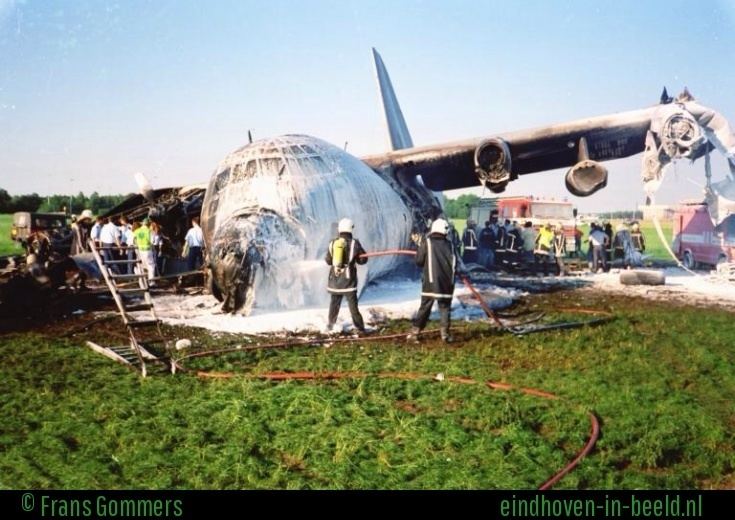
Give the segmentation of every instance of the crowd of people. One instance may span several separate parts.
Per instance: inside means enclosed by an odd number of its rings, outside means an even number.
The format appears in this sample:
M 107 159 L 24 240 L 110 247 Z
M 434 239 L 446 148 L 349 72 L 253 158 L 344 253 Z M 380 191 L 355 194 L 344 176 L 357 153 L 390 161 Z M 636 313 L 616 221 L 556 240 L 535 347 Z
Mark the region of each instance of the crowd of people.
M 562 224 L 554 226 L 547 224 L 535 230 L 530 221 L 525 222 L 522 227 L 518 221 L 505 220 L 501 224 L 497 210 L 493 210 L 483 229 L 478 232 L 476 222 L 469 218 L 461 240 L 454 245 L 461 253 L 462 260 L 467 264 L 476 263 L 490 270 L 504 270 L 508 271 L 527 270 L 548 275 L 553 265 L 558 275 L 566 272 L 563 260 L 567 253 L 566 238 Z
M 567 236 L 562 225 L 545 224 L 536 230 L 530 221 L 521 226 L 516 220 L 500 222 L 497 211 L 493 211 L 480 232 L 475 222 L 469 219 L 461 237 L 453 225 L 441 217 L 432 222 L 429 234 L 424 237 L 417 236 L 416 264 L 423 269 L 421 299 L 409 340 L 415 341 L 426 324 L 434 302 L 438 303 L 440 314 L 440 330 L 442 339 L 449 343 L 450 307 L 458 265 L 478 264 L 489 270 L 526 270 L 547 276 L 552 268 L 561 276 L 567 273 L 564 259 L 567 255 Z M 133 274 L 135 269 L 135 254 L 139 257 L 150 282 L 165 272 L 167 258 L 162 252 L 167 239 L 162 233 L 159 225 L 148 218 L 130 223 L 125 216 L 94 218 L 90 210 L 85 210 L 79 217 L 73 219 L 71 255 L 90 251 L 90 238 L 116 274 Z M 327 324 L 328 331 L 335 326 L 342 300 L 346 298 L 355 328 L 362 333 L 366 332 L 364 321 L 358 307 L 356 266 L 367 262 L 363 246 L 353 235 L 354 223 L 345 217 L 338 223 L 338 236 L 329 242 L 325 260 L 330 267 L 327 288 L 331 296 Z M 611 260 L 622 260 L 625 266 L 636 264 L 645 248 L 645 241 L 639 225 L 635 222 L 630 225 L 618 224 L 615 234 L 610 224 L 592 224 L 587 239 L 587 258 L 591 272 L 607 270 Z M 204 240 L 198 217 L 194 217 L 185 238 L 183 255 L 191 272 L 203 264 Z M 575 228 L 573 254 L 579 255 L 582 248 L 582 233 Z M 43 239 L 37 237 L 33 251 L 34 261 L 48 249 L 37 243 Z
M 415 262 L 422 270 L 421 301 L 407 340 L 418 343 L 420 333 L 426 325 L 434 303 L 438 305 L 440 316 L 440 332 L 442 340 L 447 343 L 453 341 L 450 335 L 451 307 L 456 273 L 467 264 L 479 264 L 489 269 L 528 268 L 547 275 L 551 267 L 555 267 L 557 275 L 565 275 L 567 271 L 564 261 L 567 251 L 567 238 L 561 225 L 544 224 L 536 231 L 529 220 L 522 228 L 519 223 L 507 220 L 501 225 L 498 220 L 498 215 L 495 210 L 479 234 L 473 220 L 469 219 L 461 238 L 454 227 L 445 219 L 438 218 L 432 222 L 429 234 L 425 237 L 417 236 L 418 246 Z M 360 333 L 366 333 L 364 321 L 359 310 L 357 292 L 358 283 L 356 266 L 368 262 L 362 245 L 353 235 L 354 225 L 350 219 L 344 218 L 338 224 L 338 236 L 329 243 L 325 260 L 330 267 L 326 289 L 331 295 L 327 326 L 328 331 L 332 330 L 336 322 L 342 299 L 347 299 L 354 327 Z M 620 224 L 613 236 L 611 224 L 601 225 L 593 223 L 587 238 L 588 248 L 587 254 L 590 270 L 607 269 L 611 258 L 622 259 L 627 266 L 632 253 L 641 254 L 645 249 L 645 241 L 637 222 L 630 225 Z M 582 249 L 582 234 L 575 228 L 575 255 Z
M 146 218 L 140 221 L 130 222 L 125 216 L 107 217 L 94 217 L 91 210 L 86 209 L 78 217 L 72 215 L 70 256 L 91 252 L 90 238 L 106 261 L 128 260 L 129 263 L 110 264 L 110 269 L 117 274 L 134 274 L 136 254 L 139 256 L 149 280 L 166 273 L 167 263 L 170 259 L 173 248 L 169 239 L 163 232 L 159 224 Z M 182 257 L 186 259 L 188 269 L 192 271 L 200 268 L 203 263 L 204 240 L 198 217 L 194 217 L 184 240 L 184 248 Z M 43 231 L 38 231 L 28 243 L 29 254 L 33 254 L 36 261 L 42 263 L 48 259 L 49 249 L 48 238 Z
M 455 240 L 455 245 L 465 263 L 476 263 L 491 271 L 524 271 L 548 276 L 553 270 L 557 276 L 568 274 L 564 258 L 570 256 L 583 256 L 583 233 L 577 227 L 573 230 L 574 248 L 569 250 L 567 244 L 572 238 L 560 222 L 556 224 L 546 223 L 536 229 L 529 220 L 521 226 L 519 222 L 506 219 L 502 224 L 499 219 L 498 212 L 493 210 L 483 229 L 478 231 L 476 222 L 470 218 L 460 240 Z M 615 234 L 610 223 L 592 224 L 587 239 L 587 262 L 591 271 L 608 270 L 611 261 L 620 259 L 625 267 L 639 264 L 641 255 L 645 250 L 645 241 L 637 221 L 629 225 L 619 223 Z

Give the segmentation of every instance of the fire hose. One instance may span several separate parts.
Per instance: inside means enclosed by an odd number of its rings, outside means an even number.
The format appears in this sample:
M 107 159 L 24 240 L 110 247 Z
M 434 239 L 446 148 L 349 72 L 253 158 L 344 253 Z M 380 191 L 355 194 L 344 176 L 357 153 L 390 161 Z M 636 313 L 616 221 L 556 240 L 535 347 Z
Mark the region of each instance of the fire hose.
M 189 370 L 181 364 L 184 359 L 213 355 L 223 352 L 219 350 L 192 354 L 171 362 L 180 371 L 195 373 L 197 377 L 205 379 L 229 379 L 240 376 L 250 379 L 258 379 L 272 381 L 306 380 L 323 381 L 372 377 L 383 379 L 395 379 L 407 381 L 422 380 L 426 381 L 436 380 L 468 385 L 481 384 L 491 390 L 508 391 L 517 391 L 524 394 L 548 400 L 560 400 L 556 394 L 533 388 L 519 387 L 509 384 L 490 381 L 479 381 L 475 379 L 464 377 L 441 377 L 409 372 L 387 372 L 371 373 L 355 371 L 349 372 L 273 372 L 245 375 L 232 372 L 198 371 Z M 584 446 L 571 461 L 545 481 L 539 486 L 538 490 L 546 490 L 550 489 L 577 466 L 586 455 L 591 451 L 599 437 L 600 431 L 600 425 L 595 413 L 586 410 L 590 423 L 590 435 Z M 276 348 L 284 344 L 259 345 L 258 348 Z M 388 335 L 383 338 L 391 338 L 404 335 Z M 248 349 L 253 351 L 255 346 Z M 238 349 L 228 349 L 233 351 Z
M 274 372 L 245 375 L 232 372 L 192 371 L 183 365 L 183 360 L 237 352 L 305 346 L 313 346 L 328 343 L 350 343 L 369 340 L 391 340 L 406 337 L 404 333 L 359 338 L 318 338 L 296 342 L 292 341 L 227 348 L 194 353 L 172 360 L 172 371 L 194 372 L 200 378 L 228 379 L 240 375 L 247 378 L 274 381 L 297 380 L 330 380 L 371 377 L 405 380 L 426 380 L 439 379 L 435 376 L 413 373 L 381 372 L 377 373 L 357 372 Z M 520 327 L 510 327 L 504 324 L 493 310 L 489 307 L 464 273 L 460 273 L 460 278 L 480 304 L 485 314 L 502 329 L 519 335 L 538 330 L 548 330 L 558 328 L 567 328 L 612 320 L 612 315 L 601 311 L 582 309 L 558 309 L 564 311 L 606 315 L 591 321 L 535 326 L 533 330 L 527 330 Z M 539 486 L 540 491 L 550 489 L 578 465 L 581 461 L 593 448 L 600 434 L 600 424 L 594 413 L 586 411 L 591 427 L 590 435 L 584 446 L 568 464 Z M 525 394 L 549 400 L 559 400 L 557 395 L 539 389 L 518 387 L 508 384 L 489 381 L 482 382 L 475 379 L 463 377 L 443 377 L 439 380 L 460 384 L 484 384 L 488 389 L 509 391 L 515 390 Z M 416 251 L 396 249 L 362 254 L 362 258 L 391 255 L 415 255 Z M 438 332 L 436 329 L 421 333 L 426 335 Z
M 487 304 L 482 296 L 473 285 L 466 274 L 460 272 L 459 277 L 475 298 L 484 312 L 501 330 L 510 332 L 516 335 L 523 335 L 535 332 L 562 329 L 566 329 L 575 328 L 587 325 L 594 325 L 603 323 L 613 320 L 613 315 L 604 311 L 576 309 L 563 309 L 572 312 L 580 311 L 593 314 L 597 314 L 600 317 L 586 321 L 569 322 L 540 325 L 529 325 L 529 322 L 511 326 L 503 323 L 496 313 Z M 415 256 L 417 253 L 413 250 L 395 249 L 361 254 L 359 258 L 365 258 L 390 255 L 398 255 Z

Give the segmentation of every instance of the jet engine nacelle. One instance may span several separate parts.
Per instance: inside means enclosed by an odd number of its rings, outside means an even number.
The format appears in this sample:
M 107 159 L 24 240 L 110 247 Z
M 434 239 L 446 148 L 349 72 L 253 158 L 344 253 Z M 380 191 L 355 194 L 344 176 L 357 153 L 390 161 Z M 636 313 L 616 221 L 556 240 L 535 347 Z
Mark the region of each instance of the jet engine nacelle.
M 508 145 L 504 140 L 497 138 L 492 138 L 482 142 L 476 149 L 474 155 L 475 171 L 481 184 L 485 185 L 492 191 L 498 193 L 503 191 L 508 183 L 512 178 L 512 166 L 510 149 Z
M 569 169 L 565 177 L 566 186 L 569 192 L 576 196 L 585 197 L 593 194 L 606 186 L 608 174 L 606 167 L 600 163 L 590 159 L 586 159 L 579 162 Z

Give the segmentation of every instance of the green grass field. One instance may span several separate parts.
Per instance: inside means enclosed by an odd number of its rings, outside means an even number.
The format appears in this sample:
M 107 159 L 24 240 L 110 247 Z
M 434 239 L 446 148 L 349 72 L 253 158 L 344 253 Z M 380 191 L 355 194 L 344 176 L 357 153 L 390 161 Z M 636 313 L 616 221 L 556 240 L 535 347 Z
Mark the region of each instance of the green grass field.
M 22 248 L 15 242 L 11 240 L 10 233 L 12 225 L 12 215 L 8 214 L 0 214 L 0 255 L 18 254 L 22 252 Z
M 61 339 L 61 330 L 90 320 L 85 318 L 30 333 L 0 336 L 0 413 L 0 488 L 478 488 L 535 488 L 564 465 L 582 448 L 590 429 L 584 411 L 593 410 L 601 421 L 602 435 L 591 455 L 559 483 L 558 488 L 718 488 L 735 486 L 735 352 L 731 312 L 666 305 L 638 299 L 601 296 L 579 291 L 532 297 L 527 308 L 550 311 L 558 305 L 612 309 L 618 319 L 599 327 L 543 333 L 520 338 L 492 331 L 482 324 L 455 324 L 459 343 L 450 347 L 428 339 L 419 348 L 393 342 L 240 353 L 226 357 L 202 359 L 190 367 L 255 374 L 273 370 L 398 371 L 464 376 L 539 388 L 558 393 L 563 400 L 552 402 L 515 393 L 434 381 L 403 381 L 370 377 L 319 383 L 301 382 L 273 383 L 250 379 L 202 380 L 186 374 L 142 378 L 84 347 L 83 336 Z M 171 337 L 194 337 L 199 344 L 214 346 L 237 338 L 169 327 Z M 111 329 L 94 332 L 109 342 Z M 400 321 L 389 330 L 405 330 L 409 324 Z

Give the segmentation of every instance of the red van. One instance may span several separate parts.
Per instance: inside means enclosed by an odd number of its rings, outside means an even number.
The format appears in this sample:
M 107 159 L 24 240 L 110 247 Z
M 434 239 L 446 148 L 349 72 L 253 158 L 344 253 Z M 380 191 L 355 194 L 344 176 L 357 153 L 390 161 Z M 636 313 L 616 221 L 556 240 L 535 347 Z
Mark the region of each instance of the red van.
M 700 202 L 696 203 L 684 203 L 680 205 L 674 215 L 673 230 L 673 250 L 685 266 L 690 269 L 705 265 L 715 266 L 720 263 L 729 262 L 735 262 L 735 214 L 731 214 L 725 217 L 720 223 L 716 224 L 711 217 L 706 203 Z

